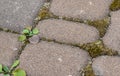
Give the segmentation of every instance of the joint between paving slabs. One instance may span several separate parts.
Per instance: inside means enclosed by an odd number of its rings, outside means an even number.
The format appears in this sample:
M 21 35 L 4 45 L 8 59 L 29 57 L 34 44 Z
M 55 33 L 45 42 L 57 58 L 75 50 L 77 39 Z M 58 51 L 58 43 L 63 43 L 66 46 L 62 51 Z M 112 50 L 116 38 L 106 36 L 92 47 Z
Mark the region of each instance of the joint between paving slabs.
M 90 55 L 90 57 L 92 57 L 92 58 L 84 68 L 78 72 L 83 76 L 95 76 L 93 69 L 92 69 L 92 60 L 94 58 L 102 55 L 102 54 L 100 55 L 100 54 L 97 54 L 97 56 L 95 55 L 95 56 L 93 55 L 94 57 L 93 57 Z M 63 43 L 63 42 L 59 42 L 55 40 L 47 39 L 46 38 L 43 38 L 43 37 L 41 38 L 42 41 L 47 41 L 47 42 L 54 42 L 59 44 L 70 45 L 70 46 L 79 47 L 80 49 L 83 49 L 82 47 L 80 47 L 80 45 L 77 44 L 71 44 L 71 43 Z M 107 47 L 103 47 L 103 43 L 99 40 L 98 41 L 92 43 L 89 43 L 85 45 L 89 45 L 92 44 L 93 47 L 96 44 L 96 45 L 102 45 L 103 48 L 102 49 Z M 118 56 L 117 54 L 113 54 L 114 52 L 111 51 L 111 49 L 110 50 L 108 49 L 109 51 L 108 52 L 110 53 L 110 56 Z M 90 52 L 87 50 L 87 52 Z M 86 49 L 84 49 L 86 51 Z M 103 54 L 104 56 L 105 54 Z M 94 44 L 94 45 L 93 44 Z M 101 47 L 101 46 L 100 47 Z M 90 53 L 89 53 L 90 54 Z
M 16 57 L 16 60 L 19 60 L 20 56 L 24 50 L 26 46 L 28 43 L 26 42 L 24 43 L 23 44 L 20 49 L 19 51 L 18 49 L 18 53 Z
M 21 34 L 19 33 L 6 28 L 0 28 L 0 31 L 2 31 L 11 33 L 16 34 Z
M 42 36 L 41 40 L 50 42 L 54 42 L 60 44 L 71 45 L 69 46 L 79 47 L 79 48 L 84 50 L 89 53 L 89 55 L 93 58 L 104 55 L 113 56 L 118 56 L 118 52 L 108 48 L 104 45 L 103 41 L 99 39 L 100 40 L 97 40 L 94 42 L 82 44 L 76 44 L 70 43 L 60 42 L 55 40 L 47 39 L 43 37 Z
M 110 6 L 109 9 L 112 11 L 116 11 L 120 9 L 120 0 L 114 0 Z
M 113 56 L 119 56 L 118 52 L 108 48 L 104 45 L 103 41 L 99 39 L 100 40 L 97 40 L 94 42 L 83 44 L 76 44 L 70 43 L 60 42 L 55 40 L 47 39 L 43 37 L 40 39 L 43 41 L 54 42 L 60 44 L 71 45 L 69 46 L 79 47 L 79 48 L 84 50 L 89 53 L 89 55 L 93 58 L 104 55 Z
M 43 18 L 39 20 L 38 21 L 38 22 L 45 19 L 51 19 L 49 18 L 59 19 L 63 19 L 63 20 L 75 22 L 83 23 L 87 24 L 86 23 L 91 26 L 97 27 L 94 25 L 99 25 L 94 23 L 96 22 L 97 24 L 97 21 L 91 21 L 93 24 L 93 25 L 88 23 L 87 22 L 77 18 L 62 17 L 54 15 L 55 14 L 50 13 L 48 8 L 47 7 L 48 10 L 47 11 L 43 11 L 43 9 L 41 9 L 41 11 L 39 12 L 43 12 L 41 14 L 39 13 L 38 17 L 39 16 L 43 15 Z M 81 49 L 83 49 L 90 53 L 89 51 L 84 48 L 88 48 L 84 46 L 83 48 L 82 45 L 77 44 L 67 43 L 59 42 L 55 40 L 45 39 L 47 38 L 41 38 L 41 40 L 51 42 L 55 42 L 56 43 L 68 45 L 78 47 Z M 82 74 L 84 71 L 84 76 L 95 76 L 93 71 L 92 68 L 92 64 L 88 64 L 84 69 L 82 72 L 81 70 Z M 102 36 L 99 37 L 103 37 L 106 32 L 106 30 L 111 23 L 111 16 L 109 12 L 108 19 L 107 24 L 102 28 L 106 28 L 105 29 L 104 35 L 103 33 Z M 19 58 L 22 52 L 26 46 L 26 45 L 30 43 L 24 43 L 23 46 L 22 45 L 20 50 L 17 51 L 19 51 L 17 57 L 16 55 L 16 59 L 20 59 Z M 4 29 L 0 28 L 0 31 L 11 32 L 9 33 L 19 34 L 19 33 L 6 29 Z M 113 54 L 111 52 L 111 54 L 116 56 L 120 56 L 120 55 L 117 54 L 119 53 Z M 102 20 L 101 21 L 103 21 L 103 23 L 104 25 L 104 21 L 107 19 L 107 18 L 106 18 Z M 91 44 L 89 43 L 87 44 L 83 44 L 87 46 Z M 49 4 L 50 2 L 50 0 L 46 0 L 48 1 Z M 94 57 L 100 56 L 100 54 L 96 56 Z M 35 26 L 36 28 L 36 24 L 35 22 Z M 102 22 L 100 22 L 101 25 L 102 23 Z M 114 9 L 113 11 L 115 11 Z M 37 21 L 36 19 L 35 21 Z M 94 58 L 93 56 L 92 58 Z M 45 13 L 47 14 L 44 14 Z M 100 20 L 99 21 L 98 19 L 99 22 Z
M 88 26 L 92 26 L 96 28 L 99 32 L 99 34 L 101 38 L 105 35 L 106 31 L 106 30 L 109 26 L 110 22 L 110 11 L 108 14 L 105 18 L 98 20 L 93 20 L 95 21 L 91 20 L 84 20 L 77 18 L 67 17 L 63 17 L 55 15 L 51 12 L 49 10 L 50 6 L 50 2 L 46 3 L 45 2 L 42 8 L 41 8 L 39 12 L 37 17 L 36 17 L 34 21 L 36 25 L 40 22 L 39 21 L 45 20 L 48 19 L 61 19 L 67 21 L 75 22 L 87 24 Z
M 80 71 L 80 75 L 83 76 L 96 76 L 93 70 L 92 65 L 93 61 L 91 61 L 93 60 L 89 61 L 87 65 Z

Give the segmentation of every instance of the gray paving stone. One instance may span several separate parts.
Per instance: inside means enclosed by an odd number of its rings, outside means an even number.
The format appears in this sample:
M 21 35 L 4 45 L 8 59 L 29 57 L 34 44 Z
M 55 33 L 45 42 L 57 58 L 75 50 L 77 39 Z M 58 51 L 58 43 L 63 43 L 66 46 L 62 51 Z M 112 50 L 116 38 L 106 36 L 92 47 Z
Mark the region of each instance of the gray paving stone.
M 120 55 L 120 9 L 119 11 L 113 12 L 111 14 L 111 24 L 108 29 L 107 32 L 103 38 L 103 41 L 106 46 L 110 48 L 119 52 Z
M 0 74 L 0 76 L 5 76 L 2 74 Z
M 109 12 L 109 7 L 113 0 L 52 0 L 51 5 L 50 11 L 54 13 L 56 15 L 69 17 L 73 17 L 83 19 L 92 19 L 90 20 L 100 19 L 104 18 Z
M 40 37 L 44 37 L 48 39 L 55 40 L 60 42 L 71 43 L 76 44 L 80 44 L 92 42 L 98 39 L 99 38 L 99 34 L 95 27 L 90 26 L 80 23 L 71 22 L 62 20 L 53 19 L 49 19 L 49 20 L 40 21 L 38 25 L 37 26 L 37 27 L 40 31 Z
M 0 64 L 1 64 L 5 65 L 10 66 L 15 58 L 16 55 L 17 57 L 18 49 L 20 49 L 21 43 L 17 41 L 18 37 L 18 35 L 10 33 L 2 32 L 0 32 Z
M 40 43 L 34 45 L 30 44 L 28 44 L 20 57 L 20 67 L 26 70 L 28 75 L 29 76 L 80 76 L 79 73 L 80 70 L 87 64 L 89 59 L 90 59 L 88 53 L 86 51 L 82 50 L 77 47 L 74 47 L 62 44 L 59 44 L 52 42 L 41 41 Z
M 44 1 L 45 0 L 1 0 L 0 3 L 0 27 L 3 28 L 7 28 L 13 31 L 19 32 L 25 27 L 31 25 L 33 25 L 33 21 L 37 14 Z
M 99 57 L 93 60 L 93 62 L 92 66 L 94 71 L 96 75 L 97 76 L 120 76 L 120 57 L 110 56 L 102 56 L 100 57 Z

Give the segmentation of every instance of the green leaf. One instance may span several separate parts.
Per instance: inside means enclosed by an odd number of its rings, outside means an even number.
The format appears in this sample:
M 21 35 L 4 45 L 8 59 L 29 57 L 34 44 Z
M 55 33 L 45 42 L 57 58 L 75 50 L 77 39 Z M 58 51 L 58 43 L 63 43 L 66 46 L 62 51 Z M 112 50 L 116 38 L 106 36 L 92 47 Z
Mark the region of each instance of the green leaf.
M 35 28 L 32 30 L 33 34 L 38 34 L 39 32 L 40 31 L 36 28 Z
M 2 64 L 0 64 L 0 73 L 3 72 L 2 69 Z
M 3 71 L 7 73 L 9 72 L 9 68 L 7 66 L 3 66 Z
M 30 31 L 29 36 L 33 36 L 34 35 L 32 31 Z
M 11 76 L 8 74 L 4 74 L 4 76 Z
M 20 41 L 22 41 L 26 40 L 26 36 L 24 35 L 20 35 L 18 39 Z
M 13 74 L 12 72 L 13 76 L 26 76 L 26 72 L 23 70 L 19 68 L 20 69 L 16 69 L 14 72 L 13 70 Z
M 28 34 L 30 30 L 26 29 L 25 29 L 21 32 L 24 34 Z
M 18 60 L 16 60 L 12 65 L 10 70 L 11 70 L 19 65 L 20 61 Z

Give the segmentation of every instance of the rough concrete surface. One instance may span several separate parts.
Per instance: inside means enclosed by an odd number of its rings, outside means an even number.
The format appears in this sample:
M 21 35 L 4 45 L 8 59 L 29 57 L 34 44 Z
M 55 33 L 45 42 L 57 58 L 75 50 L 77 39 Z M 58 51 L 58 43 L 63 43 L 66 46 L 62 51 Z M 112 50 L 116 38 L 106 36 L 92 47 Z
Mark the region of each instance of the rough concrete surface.
M 21 45 L 20 41 L 19 43 L 17 39 L 18 37 L 18 35 L 10 33 L 2 32 L 0 30 L 0 64 L 1 64 L 9 66 L 11 65 L 15 58 L 15 55 L 16 57 L 19 49 L 20 49 Z
M 21 61 L 20 67 L 27 71 L 28 76 L 80 76 L 79 71 L 87 64 L 89 59 L 90 59 L 88 53 L 83 50 L 79 49 L 78 47 L 74 47 L 62 44 L 59 44 L 52 42 L 41 41 L 41 42 L 35 45 L 29 44 L 27 46 L 20 57 L 20 63 Z
M 54 19 L 50 19 L 48 20 L 40 21 L 38 25 L 37 26 L 37 27 L 40 31 L 40 37 L 44 37 L 48 39 L 55 40 L 61 42 L 76 44 L 80 44 L 92 42 L 98 39 L 99 37 L 99 33 L 96 28 L 95 28 L 91 26 L 86 25 L 81 23 L 77 23 L 61 20 Z
M 107 16 L 109 12 L 109 7 L 113 0 L 52 0 L 51 5 L 50 11 L 54 13 L 56 15 L 70 17 L 84 19 L 82 20 L 87 19 L 93 20 L 97 19 L 101 19 Z
M 120 57 L 113 56 L 115 57 L 109 56 L 100 56 L 102 57 L 95 58 L 93 61 L 93 62 L 92 66 L 94 71 L 96 75 L 97 76 L 119 76 L 120 74 Z
M 36 16 L 37 16 L 38 12 L 44 1 L 45 0 L 1 0 L 0 3 L 0 28 L 7 28 L 13 31 L 19 32 L 24 28 L 27 26 L 31 26 L 33 25 L 33 21 Z

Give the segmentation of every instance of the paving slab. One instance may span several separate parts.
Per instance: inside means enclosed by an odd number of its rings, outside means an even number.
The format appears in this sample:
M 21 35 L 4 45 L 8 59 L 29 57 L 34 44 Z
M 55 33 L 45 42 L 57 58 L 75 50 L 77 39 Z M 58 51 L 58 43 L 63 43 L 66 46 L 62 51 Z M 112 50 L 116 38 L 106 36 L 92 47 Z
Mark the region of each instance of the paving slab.
M 59 44 L 52 42 L 41 41 L 40 43 L 34 45 L 30 44 L 27 45 L 22 53 L 20 57 L 20 62 L 21 62 L 19 67 L 23 68 L 27 72 L 28 76 L 80 76 L 79 73 L 80 73 L 79 71 L 87 64 L 89 59 L 90 59 L 88 53 L 86 51 L 82 50 L 77 47 L 70 46 L 62 44 Z
M 22 43 L 18 42 L 18 35 L 10 33 L 2 32 L 0 32 L 0 64 L 1 64 L 9 66 L 11 65 L 15 58 L 15 56 L 17 56 L 18 51 L 20 48 L 21 44 Z
M 95 58 L 93 61 L 92 68 L 93 66 L 93 71 L 95 72 L 96 76 L 120 76 L 120 57 L 114 56 L 100 56 L 102 57 Z
M 44 1 L 45 0 L 1 0 L 0 3 L 0 28 L 7 28 L 13 31 L 20 32 L 24 27 L 28 26 L 33 25 L 33 21 L 35 17 L 36 17 L 39 10 L 42 5 L 43 5 Z
M 56 15 L 68 17 L 79 18 L 84 20 L 85 19 L 93 20 L 100 19 L 101 19 L 107 16 L 109 12 L 109 7 L 113 0 L 52 0 L 51 5 L 50 11 L 52 12 Z
M 99 33 L 96 28 L 95 28 L 91 26 L 86 25 L 86 24 L 71 22 L 62 20 L 52 19 L 47 19 L 49 20 L 40 21 L 38 25 L 37 26 L 37 27 L 40 31 L 40 37 L 44 37 L 48 39 L 55 40 L 57 41 L 66 43 L 79 44 L 87 43 L 95 41 L 99 38 Z
M 107 31 L 107 32 L 103 38 L 103 41 L 106 46 L 110 48 L 119 52 L 120 55 L 120 10 L 118 11 L 112 12 L 111 15 L 111 23 Z

